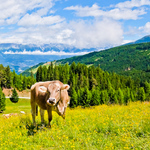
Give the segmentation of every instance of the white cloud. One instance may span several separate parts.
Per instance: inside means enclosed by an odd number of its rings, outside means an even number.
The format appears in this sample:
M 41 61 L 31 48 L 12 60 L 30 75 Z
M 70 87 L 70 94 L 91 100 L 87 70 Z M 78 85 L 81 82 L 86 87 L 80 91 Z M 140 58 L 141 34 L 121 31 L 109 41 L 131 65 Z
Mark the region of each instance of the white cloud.
M 15 54 L 24 55 L 60 55 L 58 56 L 67 55 L 65 56 L 69 55 L 73 56 L 74 55 L 83 55 L 89 53 L 87 52 L 81 52 L 75 53 L 69 52 L 69 53 L 62 51 L 58 52 L 51 50 L 53 51 L 43 52 L 39 50 L 32 51 L 28 51 L 24 50 L 25 51 L 20 52 L 22 51 L 15 51 L 17 52 L 10 51 L 6 51 L 2 53 L 4 54 L 8 54 L 15 55 L 13 54 L 17 55 Z
M 52 16 L 42 17 L 36 14 L 30 14 L 32 15 L 26 14 L 18 23 L 19 26 L 28 26 L 43 25 L 50 25 L 62 22 L 63 21 L 65 20 L 59 16 Z
M 148 22 L 144 25 L 146 26 L 139 27 L 139 31 L 140 30 L 148 34 L 150 34 L 150 22 Z
M 123 31 L 120 23 L 117 22 L 112 20 L 105 19 L 101 21 L 95 21 L 92 23 L 88 23 L 84 21 L 74 22 L 73 20 L 70 24 L 70 26 L 74 32 L 73 32 L 71 37 L 70 38 L 70 39 L 75 42 L 73 44 L 78 47 L 81 48 L 101 47 L 102 48 L 117 45 L 121 43 L 122 43 L 122 39 Z
M 53 6 L 53 0 L 24 0 L 26 1 L 22 0 L 1 0 L 0 9 L 1 14 L 0 17 L 0 23 L 3 24 L 13 24 L 17 23 L 20 18 L 26 14 L 26 12 L 31 11 L 35 9 L 39 9 L 40 10 L 36 12 L 40 15 L 45 15 L 49 9 Z
M 127 8 L 140 7 L 146 5 L 150 5 L 150 0 L 130 0 L 132 1 L 128 1 L 122 2 L 117 4 L 116 7 L 121 8 Z
M 73 17 L 71 22 L 69 21 L 57 14 L 56 16 L 57 10 L 53 8 L 54 4 L 56 0 L 9 0 L 1 0 L 0 11 L 1 12 L 0 19 L 0 25 L 9 25 L 15 29 L 9 30 L 7 27 L 3 30 L 7 31 L 0 34 L 0 43 L 8 43 L 35 44 L 41 45 L 39 44 L 59 43 L 66 44 L 80 48 L 87 48 L 98 47 L 102 48 L 121 44 L 123 41 L 123 26 L 124 20 L 135 20 L 139 19 L 142 15 L 146 14 L 146 10 L 145 5 L 150 5 L 150 0 L 136 0 L 126 1 L 113 6 L 112 7 L 102 8 L 96 4 L 94 4 L 90 7 L 91 6 L 74 6 L 66 7 L 65 10 L 73 10 L 79 18 L 74 19 Z M 149 33 L 149 23 L 139 29 Z M 92 16 L 90 19 L 87 17 Z M 122 20 L 122 24 L 120 23 Z M 88 18 L 81 18 L 86 17 Z
M 76 11 L 76 15 L 82 17 L 87 17 L 91 16 L 96 17 L 104 17 L 111 18 L 116 20 L 120 20 L 122 19 L 127 20 L 131 19 L 135 20 L 139 18 L 139 16 L 144 15 L 146 13 L 144 8 L 137 8 L 131 9 L 134 7 L 129 7 L 120 3 L 120 6 L 119 4 L 115 6 L 109 10 L 105 10 L 105 11 L 100 8 L 97 4 L 93 4 L 92 7 L 86 6 L 87 7 L 78 6 L 74 6 L 66 7 L 65 10 L 72 10 Z

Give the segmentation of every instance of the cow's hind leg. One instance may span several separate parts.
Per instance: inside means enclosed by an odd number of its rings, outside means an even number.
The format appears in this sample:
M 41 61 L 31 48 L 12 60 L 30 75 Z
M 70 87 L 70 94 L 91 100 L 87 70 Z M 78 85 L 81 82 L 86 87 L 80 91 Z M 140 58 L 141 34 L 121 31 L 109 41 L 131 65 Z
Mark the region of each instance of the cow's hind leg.
M 36 111 L 36 103 L 35 102 L 31 102 L 31 110 L 33 122 L 33 125 L 36 125 L 35 121 Z
M 40 108 L 41 121 L 41 124 L 44 125 L 44 110 Z
M 52 118 L 52 107 L 50 106 L 47 107 L 48 117 L 48 127 L 52 128 L 51 127 L 50 122 L 51 122 Z

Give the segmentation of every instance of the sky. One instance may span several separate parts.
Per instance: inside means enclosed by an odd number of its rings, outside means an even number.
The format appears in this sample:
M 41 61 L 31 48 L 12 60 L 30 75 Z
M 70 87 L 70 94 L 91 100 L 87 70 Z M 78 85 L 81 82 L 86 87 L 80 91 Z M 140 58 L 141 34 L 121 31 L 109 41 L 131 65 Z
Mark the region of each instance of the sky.
M 80 49 L 87 48 L 100 48 L 111 47 L 119 45 L 136 40 L 150 34 L 150 0 L 131 0 L 127 1 L 123 0 L 0 0 L 0 43 L 7 43 L 30 44 L 36 44 L 38 45 L 54 43 L 55 44 L 63 44 L 76 47 Z

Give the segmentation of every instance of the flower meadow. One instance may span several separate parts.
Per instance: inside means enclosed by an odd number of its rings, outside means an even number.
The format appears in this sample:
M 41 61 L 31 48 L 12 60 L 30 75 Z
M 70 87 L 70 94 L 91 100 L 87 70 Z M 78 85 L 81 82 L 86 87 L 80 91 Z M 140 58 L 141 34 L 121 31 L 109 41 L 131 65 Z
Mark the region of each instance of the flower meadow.
M 36 119 L 37 125 L 35 128 L 32 124 L 32 120 L 30 110 L 30 104 L 29 100 L 20 99 L 16 105 L 12 103 L 7 99 L 6 111 L 3 113 L 17 113 L 17 115 L 7 118 L 0 114 L 0 150 L 36 150 L 50 150 L 57 149 L 62 150 L 66 149 L 71 150 L 109 150 L 114 149 L 118 150 L 131 149 L 138 150 L 143 149 L 145 150 L 150 149 L 150 102 L 133 102 L 126 105 L 102 105 L 93 107 L 89 107 L 85 108 L 79 107 L 73 109 L 67 108 L 66 115 L 66 119 L 64 120 L 54 112 L 53 113 L 52 127 L 51 129 L 44 127 L 40 125 L 40 114 Z M 47 113 L 45 110 L 45 125 L 47 122 Z M 20 111 L 25 111 L 27 114 L 21 114 Z

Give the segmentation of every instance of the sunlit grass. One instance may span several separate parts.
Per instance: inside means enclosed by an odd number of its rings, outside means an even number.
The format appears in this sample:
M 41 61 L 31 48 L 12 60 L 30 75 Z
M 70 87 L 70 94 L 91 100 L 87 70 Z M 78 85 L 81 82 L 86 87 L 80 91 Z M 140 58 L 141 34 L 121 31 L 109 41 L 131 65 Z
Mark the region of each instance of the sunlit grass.
M 102 150 L 109 149 L 107 150 L 114 149 L 118 150 L 129 149 L 149 149 L 150 145 L 150 102 L 145 103 L 137 102 L 131 103 L 127 106 L 112 105 L 112 106 L 103 105 L 89 108 L 79 108 L 71 109 L 67 108 L 66 116 L 66 120 L 64 120 L 55 113 L 53 113 L 52 128 L 50 129 L 40 126 L 40 116 L 36 117 L 36 121 L 38 125 L 36 128 L 33 127 L 31 122 L 30 105 L 29 100 L 20 100 L 18 104 L 12 104 L 11 102 L 7 102 L 7 105 L 5 113 L 18 113 L 18 116 L 13 116 L 9 118 L 5 118 L 0 114 L 0 149 L 34 149 L 48 150 L 55 149 L 70 149 L 68 150 L 77 149 L 86 149 L 90 150 L 95 149 Z M 20 114 L 20 111 L 25 111 L 27 114 Z M 45 111 L 45 119 L 47 122 L 47 114 Z

